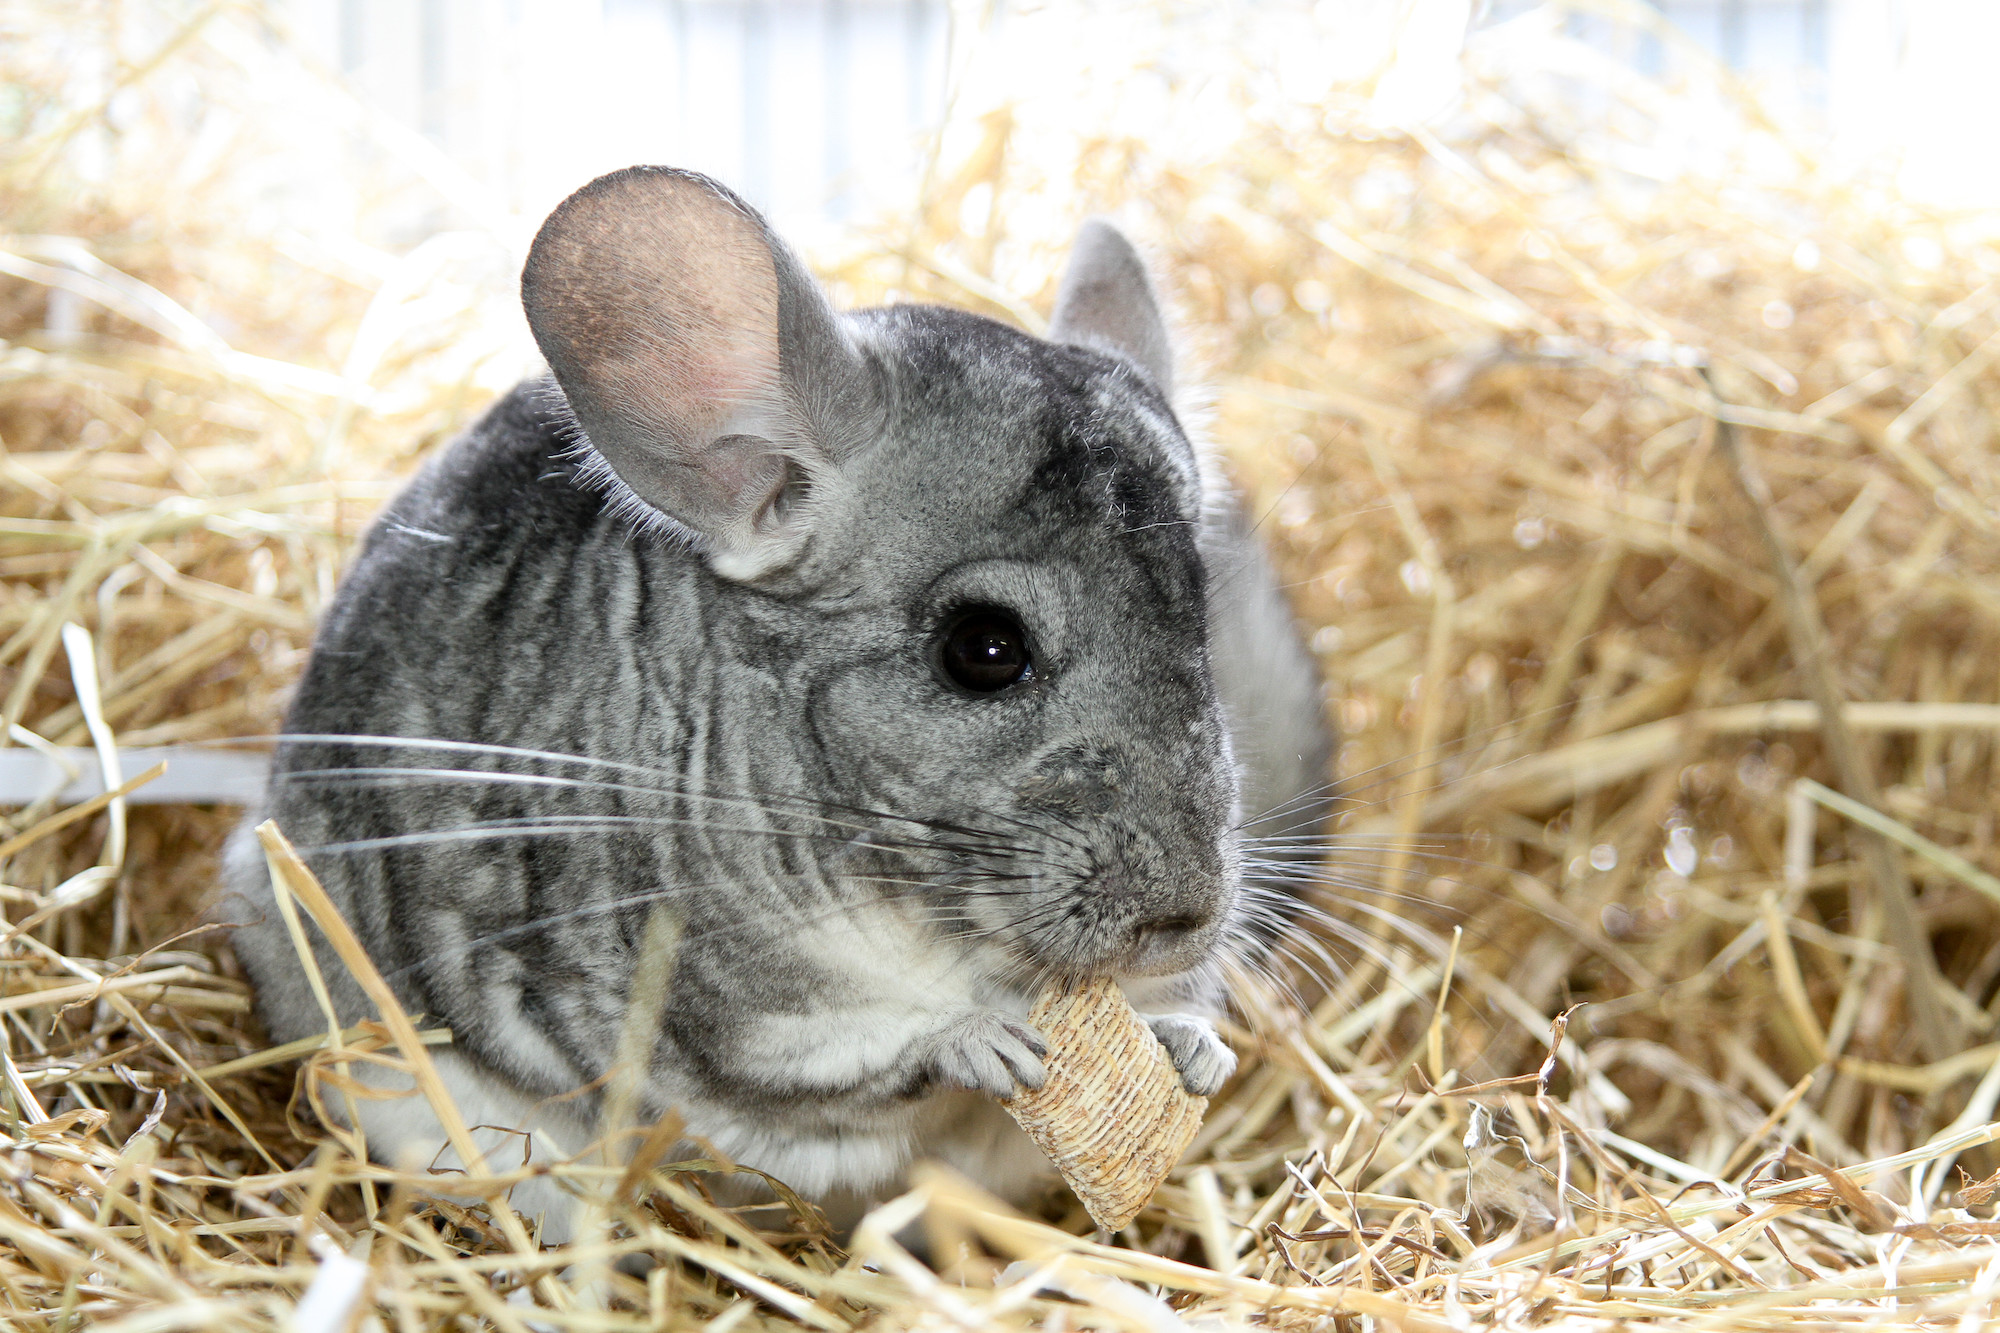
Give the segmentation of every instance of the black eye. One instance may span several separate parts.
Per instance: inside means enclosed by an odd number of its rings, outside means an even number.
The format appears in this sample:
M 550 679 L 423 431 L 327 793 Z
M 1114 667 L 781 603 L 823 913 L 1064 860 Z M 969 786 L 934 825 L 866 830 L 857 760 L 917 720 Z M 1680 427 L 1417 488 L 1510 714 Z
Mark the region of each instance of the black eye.
M 940 644 L 940 665 L 946 676 L 960 687 L 981 694 L 997 692 L 1028 677 L 1033 669 L 1023 629 L 1009 613 L 995 608 L 980 608 L 965 612 L 949 625 Z

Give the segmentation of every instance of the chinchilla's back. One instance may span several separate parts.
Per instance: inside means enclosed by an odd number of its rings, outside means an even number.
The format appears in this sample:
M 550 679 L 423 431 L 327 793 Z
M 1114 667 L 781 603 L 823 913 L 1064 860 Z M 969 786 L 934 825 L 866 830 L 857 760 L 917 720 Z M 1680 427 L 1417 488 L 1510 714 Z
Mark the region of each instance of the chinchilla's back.
M 438 1063 L 476 1123 L 527 1126 L 574 1151 L 595 1125 L 590 1092 L 614 1061 L 643 942 L 663 913 L 678 944 L 638 1109 L 682 1114 L 692 1134 L 821 1198 L 878 1190 L 916 1153 L 939 1155 L 1013 1193 L 1037 1158 L 989 1100 L 1041 1079 L 1041 1039 L 1025 1021 L 1032 989 L 1054 973 L 1118 977 L 1195 1092 L 1214 1092 L 1235 1063 L 1210 1026 L 1227 961 L 1284 886 L 1269 862 L 1245 862 L 1244 825 L 1294 856 L 1322 813 L 1326 752 L 1315 679 L 1254 536 L 1231 500 L 1204 491 L 1201 465 L 1167 402 L 1171 374 L 1150 286 L 1128 244 L 1108 227 L 1085 230 L 1046 341 L 962 312 L 914 306 L 838 314 L 752 210 L 700 176 L 635 168 L 581 190 L 543 227 L 523 285 L 529 316 L 555 375 L 507 394 L 381 514 L 326 615 L 275 758 L 266 809 L 306 858 L 407 1010 L 453 1034 Z M 303 976 L 246 827 L 230 853 L 238 950 L 274 1039 L 324 1032 L 327 1018 Z M 439 1160 L 437 1131 L 408 1098 L 357 1102 L 374 1153 Z M 322 945 L 316 956 L 342 1025 L 372 1016 L 346 972 Z

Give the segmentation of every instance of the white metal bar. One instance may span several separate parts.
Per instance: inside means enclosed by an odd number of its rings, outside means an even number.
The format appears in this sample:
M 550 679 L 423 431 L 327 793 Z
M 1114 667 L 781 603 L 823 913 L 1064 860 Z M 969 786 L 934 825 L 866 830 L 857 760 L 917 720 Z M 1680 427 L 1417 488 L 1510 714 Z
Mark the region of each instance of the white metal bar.
M 270 758 L 266 753 L 183 746 L 120 748 L 119 755 L 125 773 L 138 774 L 164 760 L 169 767 L 161 777 L 136 789 L 125 799 L 136 804 L 253 804 L 262 792 Z M 0 749 L 0 806 L 23 806 L 54 794 L 58 804 L 69 805 L 89 799 L 105 791 L 97 755 L 87 748 L 64 748 L 52 756 L 27 748 Z

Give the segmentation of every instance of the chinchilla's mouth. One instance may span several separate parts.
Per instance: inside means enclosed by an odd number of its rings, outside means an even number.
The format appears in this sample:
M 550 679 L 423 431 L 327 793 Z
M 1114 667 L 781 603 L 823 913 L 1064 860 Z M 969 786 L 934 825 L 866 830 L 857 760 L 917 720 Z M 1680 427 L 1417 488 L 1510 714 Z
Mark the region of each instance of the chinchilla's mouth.
M 1121 928 L 1116 938 L 1044 940 L 1034 942 L 1040 946 L 1021 949 L 1022 959 L 1049 974 L 1075 980 L 1106 978 L 1120 980 L 1167 976 L 1189 971 L 1213 960 L 1225 936 L 1220 920 L 1190 921 L 1170 919 Z

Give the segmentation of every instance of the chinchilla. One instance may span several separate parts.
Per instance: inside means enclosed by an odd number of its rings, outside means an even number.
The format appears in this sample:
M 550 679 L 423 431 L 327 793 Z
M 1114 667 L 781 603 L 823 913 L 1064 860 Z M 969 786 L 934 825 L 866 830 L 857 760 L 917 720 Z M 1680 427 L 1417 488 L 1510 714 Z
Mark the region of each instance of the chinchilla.
M 910 304 L 837 313 L 799 259 L 740 198 L 697 173 L 641 166 L 600 178 L 559 205 L 534 242 L 521 285 L 529 322 L 553 376 L 515 388 L 437 457 L 377 519 L 324 618 L 276 754 L 266 799 L 229 851 L 235 946 L 273 1040 L 323 1034 L 328 1024 L 274 903 L 251 824 L 269 814 L 300 849 L 409 1013 L 452 1034 L 434 1056 L 482 1150 L 506 1166 L 574 1154 L 592 1140 L 649 920 L 661 909 L 679 932 L 634 1111 L 650 1119 L 677 1112 L 689 1135 L 844 1212 L 882 1194 L 915 1157 L 942 1159 L 1012 1198 L 1039 1182 L 1047 1164 L 992 1100 L 1045 1077 L 1029 997 L 1054 975 L 1116 976 L 1197 1094 L 1215 1092 L 1236 1062 L 1214 1031 L 1229 961 L 1284 918 L 1284 853 L 1307 847 L 1323 811 L 1327 746 L 1315 673 L 1238 507 L 1211 479 L 1173 410 L 1169 340 L 1142 261 L 1112 226 L 1088 223 L 1074 248 L 1046 340 L 962 311 Z M 449 1168 L 457 1163 L 421 1097 L 348 1099 L 376 1158 Z M 355 981 L 316 934 L 317 963 L 341 1024 L 374 1016 Z M 564 1235 L 562 1192 L 543 1176 L 515 1189 L 514 1204 Z M 355 1066 L 356 1078 L 403 1092 L 408 1079 L 386 1067 Z M 1278 858 L 1250 861 L 1245 830 L 1260 820 Z

